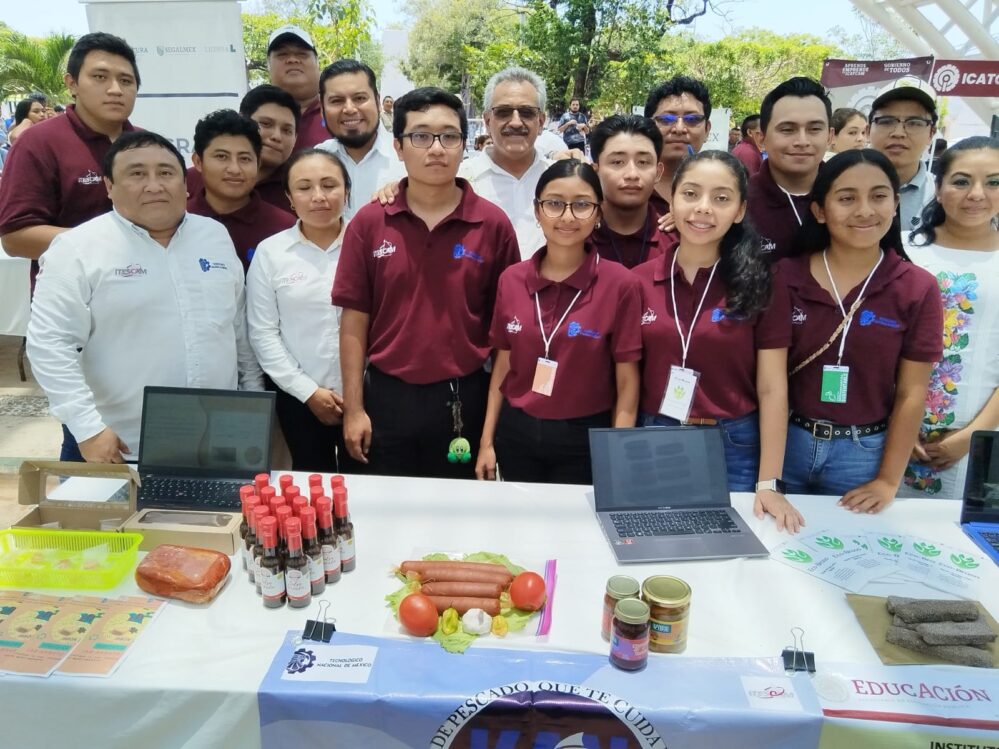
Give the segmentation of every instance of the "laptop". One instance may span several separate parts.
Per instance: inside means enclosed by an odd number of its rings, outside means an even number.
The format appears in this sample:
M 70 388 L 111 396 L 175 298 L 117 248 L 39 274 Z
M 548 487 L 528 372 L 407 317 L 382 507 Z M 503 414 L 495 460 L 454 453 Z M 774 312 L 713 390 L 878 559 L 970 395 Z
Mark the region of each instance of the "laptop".
M 961 526 L 967 536 L 999 566 L 999 431 L 977 431 L 972 434 L 961 516 Z
M 593 471 L 595 506 L 598 519 L 616 557 L 620 563 L 658 562 L 741 557 L 765 557 L 770 553 L 731 506 L 722 436 L 720 428 L 654 427 L 626 429 L 591 429 L 589 433 Z
M 141 481 L 137 497 L 137 509 L 240 510 L 239 486 L 252 482 L 256 473 L 270 473 L 271 436 L 275 410 L 275 393 L 263 392 L 146 386 L 144 392 L 138 469 Z

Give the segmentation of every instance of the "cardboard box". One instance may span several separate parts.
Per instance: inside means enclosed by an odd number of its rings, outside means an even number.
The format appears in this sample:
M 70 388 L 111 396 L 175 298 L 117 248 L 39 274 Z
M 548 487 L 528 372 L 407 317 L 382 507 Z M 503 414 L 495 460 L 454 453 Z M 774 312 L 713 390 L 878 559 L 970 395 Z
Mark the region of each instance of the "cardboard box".
M 57 522 L 65 529 L 84 530 L 101 530 L 102 521 L 118 521 L 109 530 L 115 530 L 135 512 L 139 476 L 131 466 L 119 464 L 92 464 L 75 462 L 41 461 L 26 460 L 20 466 L 18 499 L 19 505 L 36 505 L 14 523 L 14 527 L 34 527 Z
M 239 534 L 242 517 L 241 513 L 145 509 L 128 518 L 119 530 L 126 532 L 137 532 L 143 534 L 143 541 L 139 548 L 143 551 L 148 551 L 163 543 L 215 550 L 231 556 L 241 548 L 242 541 Z

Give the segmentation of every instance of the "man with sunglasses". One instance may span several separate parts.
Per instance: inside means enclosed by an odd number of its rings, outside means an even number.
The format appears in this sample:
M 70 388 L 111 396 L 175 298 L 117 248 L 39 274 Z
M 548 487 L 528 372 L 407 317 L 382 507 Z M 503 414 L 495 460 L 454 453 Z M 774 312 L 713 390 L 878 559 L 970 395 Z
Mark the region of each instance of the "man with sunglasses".
M 935 133 L 938 116 L 934 100 L 924 91 L 913 86 L 904 85 L 889 90 L 874 100 L 869 117 L 871 147 L 883 153 L 892 163 L 898 173 L 901 182 L 899 210 L 902 232 L 912 231 L 920 222 L 922 209 L 934 195 L 934 180 L 930 178 L 923 158 Z
M 673 176 L 682 159 L 689 154 L 698 152 L 706 141 L 711 128 L 710 117 L 712 109 L 709 91 L 701 81 L 685 76 L 676 76 L 663 83 L 651 92 L 646 101 L 644 114 L 655 121 L 663 137 L 663 143 L 660 159 L 663 169 L 650 200 L 661 217 L 669 212 Z
M 367 203 L 346 227 L 331 302 L 343 308 L 340 330 L 340 353 L 344 392 L 344 436 L 349 453 L 376 474 L 452 478 L 474 478 L 474 459 L 468 445 L 479 445 L 489 384 L 484 365 L 490 354 L 488 336 L 500 273 L 520 260 L 514 229 L 500 208 L 476 195 L 467 181 L 456 177 L 467 137 L 467 119 L 461 99 L 438 88 L 419 88 L 395 101 L 393 128 L 395 150 L 407 170 L 392 204 Z

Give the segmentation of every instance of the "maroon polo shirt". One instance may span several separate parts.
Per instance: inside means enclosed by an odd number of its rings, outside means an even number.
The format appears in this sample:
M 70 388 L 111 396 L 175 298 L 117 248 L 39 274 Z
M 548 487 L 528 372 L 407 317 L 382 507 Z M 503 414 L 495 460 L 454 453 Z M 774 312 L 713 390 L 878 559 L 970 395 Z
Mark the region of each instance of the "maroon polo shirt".
M 855 316 L 848 335 L 842 364 L 850 367 L 846 404 L 826 403 L 819 400 L 823 365 L 835 365 L 840 341 L 839 337 L 823 354 L 789 379 L 789 404 L 792 410 L 808 418 L 848 425 L 873 423 L 887 418 L 892 411 L 899 358 L 922 362 L 937 362 L 942 354 L 943 311 L 939 290 L 932 274 L 889 252 L 866 288 L 865 299 Z M 788 289 L 791 304 L 792 342 L 789 354 L 789 372 L 824 345 L 842 320 L 842 314 L 833 296 L 821 288 L 810 272 L 808 255 L 782 260 L 776 268 Z M 860 291 L 861 282 L 846 294 L 843 304 L 848 311 Z
M 33 226 L 48 225 L 71 228 L 109 211 L 112 206 L 103 181 L 103 160 L 112 142 L 107 136 L 93 131 L 82 122 L 75 112 L 75 105 L 69 104 L 64 115 L 39 122 L 24 132 L 10 151 L 4 166 L 3 178 L 0 182 L 0 235 Z M 130 131 L 135 128 L 126 120 L 122 130 Z
M 378 369 L 412 384 L 427 384 L 470 374 L 483 366 L 491 350 L 488 339 L 499 275 L 520 258 L 516 236 L 508 218 L 497 206 L 477 196 L 465 179 L 455 180 L 463 193 L 457 208 L 432 230 L 407 207 L 408 178 L 403 180 L 394 204 L 368 203 L 357 212 L 346 228 L 331 297 L 334 305 L 370 314 L 367 359 Z
M 753 141 L 749 138 L 742 138 L 736 145 L 731 152 L 734 157 L 742 163 L 750 176 L 756 174 L 761 168 L 763 161 L 762 154 Z
M 786 291 L 779 278 L 775 278 L 771 303 L 763 312 L 746 319 L 727 314 L 727 287 L 716 270 L 694 329 L 685 366 L 700 373 L 690 418 L 732 419 L 746 415 L 758 409 L 756 376 L 758 350 L 787 348 L 791 341 L 790 308 Z M 658 414 L 672 366 L 682 366 L 682 348 L 672 304 L 670 286 L 670 268 L 676 250 L 672 249 L 660 258 L 647 262 L 634 270 L 641 283 L 643 306 L 641 325 L 643 348 L 643 368 L 640 407 L 643 412 Z M 675 294 L 682 330 L 687 334 L 711 272 L 711 268 L 699 268 L 692 284 L 688 283 L 678 263 L 675 270 Z
M 317 99 L 314 103 L 308 106 L 301 114 L 294 151 L 313 147 L 332 137 L 326 128 L 320 101 Z
M 295 224 L 297 219 L 294 215 L 264 202 L 256 191 L 251 192 L 249 203 L 238 210 L 225 214 L 218 214 L 208 203 L 204 187 L 190 198 L 187 203 L 188 212 L 213 219 L 223 224 L 232 240 L 245 272 L 249 266 L 256 248 L 261 241 Z
M 589 245 L 597 251 L 603 259 L 615 261 L 630 269 L 644 262 L 661 256 L 680 241 L 676 232 L 664 233 L 657 226 L 659 215 L 650 202 L 645 226 L 630 235 L 622 235 L 609 228 L 605 222 L 593 231 L 588 240 Z
M 547 249 L 543 247 L 530 258 L 509 269 L 501 277 L 490 339 L 494 348 L 510 351 L 510 370 L 501 386 L 502 393 L 511 405 L 541 419 L 563 419 L 583 417 L 612 410 L 616 399 L 616 363 L 638 361 L 641 356 L 640 318 L 641 302 L 637 278 L 620 264 L 603 260 L 595 253 L 589 251 L 582 266 L 560 283 L 540 276 L 540 266 Z M 558 363 L 551 397 L 537 394 L 532 389 L 538 359 L 546 354 L 539 326 L 535 295 L 540 305 L 545 334 L 550 335 L 578 292 L 582 292 L 552 339 L 548 357 Z
M 795 215 L 795 208 L 802 222 L 810 210 L 810 195 L 796 196 L 789 196 L 775 182 L 770 171 L 769 160 L 764 161 L 758 172 L 749 179 L 748 212 L 753 226 L 761 236 L 762 254 L 772 263 L 789 255 L 801 225 Z
M 669 202 L 656 191 L 654 189 L 649 201 L 651 209 L 654 209 L 659 216 L 664 216 L 671 211 Z
M 264 202 L 286 212 L 290 212 L 290 201 L 286 193 L 285 184 L 285 178 L 286 168 L 283 164 L 278 170 L 264 179 L 257 182 L 254 189 Z M 201 173 L 194 167 L 189 167 L 186 173 L 186 186 L 189 199 L 205 189 Z

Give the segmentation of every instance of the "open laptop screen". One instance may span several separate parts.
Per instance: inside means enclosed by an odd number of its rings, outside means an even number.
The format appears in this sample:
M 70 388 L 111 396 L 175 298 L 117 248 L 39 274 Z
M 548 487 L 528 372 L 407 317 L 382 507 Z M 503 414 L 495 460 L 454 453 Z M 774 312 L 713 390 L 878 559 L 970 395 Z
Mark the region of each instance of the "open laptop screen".
M 590 429 L 590 440 L 593 469 L 595 505 L 597 511 L 667 509 L 729 505 L 729 499 L 726 466 L 720 428 L 703 428 L 664 427 L 625 429 Z
M 962 522 L 999 522 L 999 431 L 976 431 L 972 436 L 967 473 L 962 514 Z
M 274 406 L 274 393 L 180 388 L 146 387 L 144 397 L 139 463 L 141 472 L 193 476 L 238 478 L 269 470 L 271 429 Z

